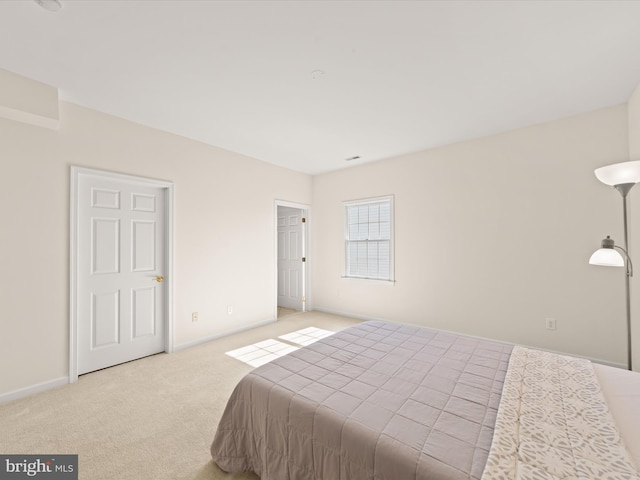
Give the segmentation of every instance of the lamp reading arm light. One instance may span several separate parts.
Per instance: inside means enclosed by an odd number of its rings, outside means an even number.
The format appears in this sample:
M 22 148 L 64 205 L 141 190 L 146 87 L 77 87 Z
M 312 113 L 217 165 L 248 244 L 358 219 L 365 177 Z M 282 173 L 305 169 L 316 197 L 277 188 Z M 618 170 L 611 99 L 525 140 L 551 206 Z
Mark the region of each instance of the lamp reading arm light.
M 590 258 L 589 263 L 594 265 L 609 266 L 614 266 L 618 267 L 627 266 L 626 272 L 629 277 L 633 276 L 633 270 L 631 258 L 625 248 L 616 245 L 614 240 L 607 236 L 601 243 L 601 248 L 596 251 Z

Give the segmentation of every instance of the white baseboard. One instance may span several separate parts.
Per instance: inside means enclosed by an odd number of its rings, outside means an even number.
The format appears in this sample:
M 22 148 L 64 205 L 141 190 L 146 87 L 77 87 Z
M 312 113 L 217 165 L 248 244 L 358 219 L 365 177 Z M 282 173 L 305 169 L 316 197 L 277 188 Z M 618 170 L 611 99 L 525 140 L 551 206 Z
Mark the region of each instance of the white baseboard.
M 314 307 L 313 310 L 325 313 L 347 317 L 356 319 L 364 321 L 378 321 L 394 323 L 399 323 L 392 320 L 381 318 L 363 315 L 337 310 L 320 307 Z
M 0 404 L 8 402 L 29 396 L 38 393 L 55 388 L 65 385 L 69 383 L 69 376 L 65 377 L 61 377 L 57 379 L 44 382 L 20 389 L 2 394 L 0 394 Z
M 584 358 L 594 363 L 625 369 L 627 368 L 626 365 L 622 364 L 595 358 L 582 356 L 565 352 L 547 349 L 537 346 L 533 346 L 524 344 L 520 344 L 520 346 L 544 351 L 556 354 Z M 394 323 L 403 323 L 386 319 L 360 315 L 342 311 L 327 309 L 320 307 L 314 307 L 315 310 L 327 313 L 349 317 L 365 321 L 373 320 Z M 431 327 L 425 325 L 411 324 L 415 326 L 428 328 L 471 338 L 509 345 L 514 345 L 514 343 L 500 340 L 457 332 Z
M 70 378 L 68 376 L 44 382 L 27 387 L 21 389 L 0 394 L 0 404 L 19 399 L 48 390 L 65 385 L 70 383 Z M 181 344 L 174 347 L 174 351 L 178 351 L 184 349 L 195 346 L 230 335 L 266 325 L 276 322 L 275 318 L 264 321 L 251 324 L 240 328 L 203 338 Z
M 215 340 L 235 334 L 277 322 L 275 319 L 271 319 L 264 321 L 250 324 L 240 328 L 229 331 L 226 331 L 221 333 L 191 341 L 179 344 L 174 346 L 174 352 L 188 348 L 200 345 Z

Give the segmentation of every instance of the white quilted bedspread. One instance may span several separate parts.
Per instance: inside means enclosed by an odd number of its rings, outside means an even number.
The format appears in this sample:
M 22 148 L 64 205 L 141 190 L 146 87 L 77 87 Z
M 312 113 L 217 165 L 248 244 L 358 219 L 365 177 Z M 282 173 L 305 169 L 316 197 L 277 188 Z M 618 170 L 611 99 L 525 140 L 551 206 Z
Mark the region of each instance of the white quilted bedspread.
M 602 394 L 590 361 L 515 346 L 512 353 L 501 400 L 492 445 L 482 480 L 595 480 L 639 479 L 638 471 L 624 445 Z

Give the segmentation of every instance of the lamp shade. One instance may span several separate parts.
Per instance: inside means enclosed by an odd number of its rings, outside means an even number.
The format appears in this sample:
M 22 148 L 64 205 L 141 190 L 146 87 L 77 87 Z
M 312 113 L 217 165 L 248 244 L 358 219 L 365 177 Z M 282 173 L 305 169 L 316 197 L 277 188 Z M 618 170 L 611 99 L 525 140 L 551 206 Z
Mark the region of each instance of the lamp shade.
M 592 254 L 589 260 L 589 264 L 595 265 L 608 266 L 613 266 L 620 267 L 624 266 L 624 260 L 621 254 L 616 250 L 612 248 L 600 248 Z
M 602 167 L 595 170 L 595 174 L 598 180 L 607 185 L 612 186 L 627 184 L 635 184 L 640 182 L 640 160 L 635 161 L 630 161 L 613 164 Z

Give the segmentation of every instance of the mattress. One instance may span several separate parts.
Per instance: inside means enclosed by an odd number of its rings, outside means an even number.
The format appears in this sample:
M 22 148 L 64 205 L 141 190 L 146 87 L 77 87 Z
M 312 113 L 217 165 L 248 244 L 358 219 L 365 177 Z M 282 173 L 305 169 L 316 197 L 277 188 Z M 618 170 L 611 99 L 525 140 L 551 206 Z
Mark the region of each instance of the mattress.
M 623 441 L 637 465 L 640 465 L 640 373 L 603 365 L 593 364 L 596 375 L 610 411 L 620 431 Z
M 490 447 L 504 379 L 512 346 L 459 336 L 429 329 L 385 322 L 365 322 L 333 335 L 254 370 L 237 385 L 228 403 L 211 446 L 212 457 L 222 469 L 229 472 L 254 471 L 263 480 L 309 479 L 356 480 L 360 479 L 403 480 L 434 478 L 444 480 L 477 479 L 481 477 Z

